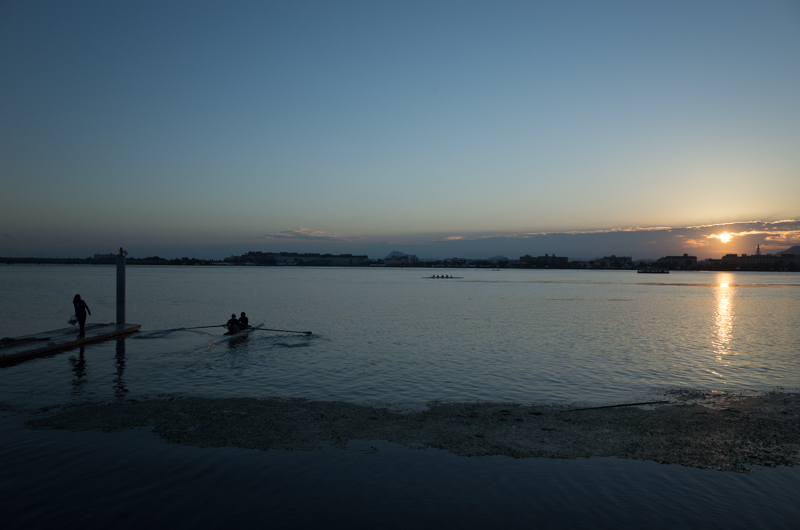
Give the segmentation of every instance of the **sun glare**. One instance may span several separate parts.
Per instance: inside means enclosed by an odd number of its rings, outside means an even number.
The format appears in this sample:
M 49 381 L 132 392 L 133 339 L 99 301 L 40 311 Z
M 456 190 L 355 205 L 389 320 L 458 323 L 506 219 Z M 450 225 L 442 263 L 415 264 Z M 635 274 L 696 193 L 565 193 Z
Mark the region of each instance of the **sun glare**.
M 738 235 L 742 235 L 742 233 L 734 233 L 724 232 L 720 234 L 714 234 L 706 236 L 708 238 L 712 238 L 719 239 L 723 243 L 727 243 L 733 238 Z

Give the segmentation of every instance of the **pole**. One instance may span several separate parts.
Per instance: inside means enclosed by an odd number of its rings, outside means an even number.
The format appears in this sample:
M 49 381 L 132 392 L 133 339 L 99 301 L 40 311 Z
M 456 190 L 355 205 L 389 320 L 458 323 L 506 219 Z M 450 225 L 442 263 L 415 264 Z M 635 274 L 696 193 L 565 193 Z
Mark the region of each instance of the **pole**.
M 126 294 L 126 259 L 124 250 L 120 246 L 120 251 L 116 258 L 117 274 L 116 297 L 116 324 L 125 324 L 126 316 L 125 317 Z

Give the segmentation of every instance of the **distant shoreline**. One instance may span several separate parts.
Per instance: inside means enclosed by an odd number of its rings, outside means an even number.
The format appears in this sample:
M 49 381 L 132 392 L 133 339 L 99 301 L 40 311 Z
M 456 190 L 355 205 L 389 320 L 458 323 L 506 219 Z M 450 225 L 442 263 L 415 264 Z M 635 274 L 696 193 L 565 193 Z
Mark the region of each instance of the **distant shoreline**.
M 627 268 L 577 267 L 533 267 L 509 266 L 502 267 L 492 266 L 468 266 L 444 265 L 438 262 L 433 262 L 410 265 L 363 264 L 357 265 L 325 264 L 316 263 L 289 265 L 257 264 L 251 263 L 232 263 L 215 260 L 205 260 L 190 258 L 167 260 L 159 260 L 127 258 L 126 265 L 137 266 L 188 266 L 241 267 L 299 268 L 308 267 L 331 268 L 355 268 L 372 269 L 377 268 L 400 269 L 448 269 L 505 270 L 560 270 L 624 272 L 634 272 L 647 266 Z M 0 264 L 13 265 L 98 265 L 115 266 L 115 263 L 105 260 L 73 258 L 8 258 L 0 257 Z M 791 273 L 800 271 L 759 268 L 742 268 L 715 266 L 707 267 L 668 269 L 672 272 L 776 272 Z

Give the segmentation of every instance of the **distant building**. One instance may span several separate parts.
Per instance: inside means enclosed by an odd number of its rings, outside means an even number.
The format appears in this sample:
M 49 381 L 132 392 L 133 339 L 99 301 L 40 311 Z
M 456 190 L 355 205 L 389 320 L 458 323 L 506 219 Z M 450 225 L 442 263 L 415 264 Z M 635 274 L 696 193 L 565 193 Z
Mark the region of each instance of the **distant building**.
M 91 260 L 94 263 L 116 263 L 116 259 L 117 255 L 113 253 L 103 254 L 97 254 L 96 252 Z
M 498 256 L 489 257 L 486 261 L 490 262 L 493 266 L 504 265 L 504 266 L 508 264 L 510 260 L 506 257 L 501 255 L 496 255 Z
M 622 256 L 617 256 L 612 254 L 611 256 L 605 256 L 602 258 L 594 260 L 595 265 L 601 264 L 613 268 L 632 267 L 632 257 Z
M 278 253 L 260 252 L 251 252 L 238 256 L 232 256 L 229 258 L 225 258 L 224 262 L 239 265 L 251 264 L 256 265 L 295 265 L 318 266 L 357 266 L 369 264 L 369 258 L 365 255 L 339 254 L 340 255 L 312 253 L 292 253 L 282 252 Z
M 527 267 L 531 268 L 535 267 L 540 268 L 560 268 L 568 266 L 568 257 L 557 257 L 554 255 L 545 254 L 544 256 L 533 257 L 529 255 L 521 256 L 520 259 L 520 263 L 522 267 Z
M 742 254 L 740 257 L 736 254 L 728 254 L 722 257 L 721 262 L 725 265 L 743 268 L 786 267 L 800 265 L 800 256 L 792 254 L 783 253 L 779 255 L 767 254 L 766 255 L 760 254 L 760 247 L 755 255 Z
M 685 269 L 697 268 L 697 256 L 690 256 L 686 253 L 681 256 L 666 256 L 659 259 L 655 262 L 657 267 L 674 269 L 678 268 Z
M 401 266 L 416 265 L 420 262 L 416 255 L 394 255 L 386 258 L 384 261 L 384 266 Z

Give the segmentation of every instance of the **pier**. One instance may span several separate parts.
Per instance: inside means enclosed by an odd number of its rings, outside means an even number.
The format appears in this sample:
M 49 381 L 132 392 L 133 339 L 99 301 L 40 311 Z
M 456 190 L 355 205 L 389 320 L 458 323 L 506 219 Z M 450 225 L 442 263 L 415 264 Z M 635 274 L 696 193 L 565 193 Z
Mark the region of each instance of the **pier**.
M 60 329 L 12 338 L 8 337 L 0 339 L 0 366 L 12 364 L 32 358 L 55 352 L 68 350 L 88 344 L 108 340 L 136 332 L 141 328 L 141 324 L 127 324 L 125 308 L 126 304 L 126 258 L 127 254 L 121 246 L 118 253 L 115 257 L 117 277 L 116 282 L 116 323 L 102 324 L 94 324 L 85 326 L 85 336 L 78 336 L 79 328 L 75 327 Z
M 6 338 L 0 339 L 0 366 L 14 364 L 18 362 L 48 354 L 71 349 L 92 343 L 100 342 L 137 332 L 142 326 L 138 324 L 94 324 L 85 326 L 85 337 L 77 337 L 79 331 L 77 327 L 64 328 L 13 338 Z

